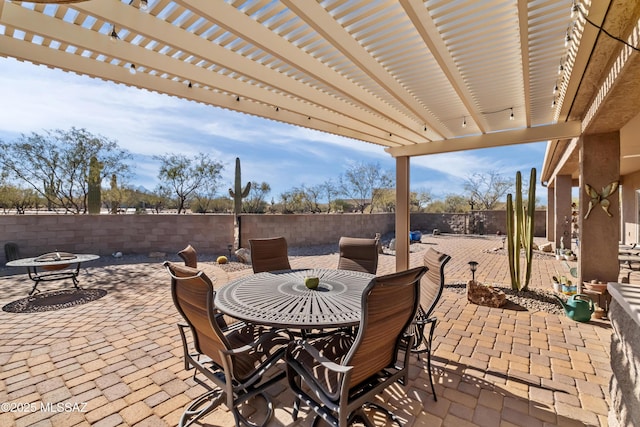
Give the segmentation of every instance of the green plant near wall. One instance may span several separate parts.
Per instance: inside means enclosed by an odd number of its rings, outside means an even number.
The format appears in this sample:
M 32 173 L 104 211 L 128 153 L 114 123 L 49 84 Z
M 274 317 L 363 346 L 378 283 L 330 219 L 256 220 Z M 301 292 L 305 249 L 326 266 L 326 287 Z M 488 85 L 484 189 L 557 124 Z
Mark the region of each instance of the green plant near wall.
M 234 189 L 229 188 L 229 192 L 230 196 L 234 199 L 234 211 L 236 224 L 238 215 L 242 210 L 242 199 L 247 197 L 250 191 L 251 186 L 251 182 L 248 182 L 244 189 L 242 189 L 241 178 L 241 174 L 240 159 L 236 157 L 235 168 L 235 178 Z
M 535 193 L 536 169 L 532 167 L 529 183 L 528 199 L 526 208 L 523 201 L 522 192 L 522 180 L 520 171 L 516 173 L 515 196 L 515 202 L 511 193 L 507 195 L 507 223 L 506 227 L 507 231 L 507 248 L 511 282 L 512 289 L 519 291 L 527 291 L 531 276 L 531 268 L 533 257 L 533 243 L 535 211 Z M 524 271 L 522 271 L 521 258 L 521 251 L 524 249 L 525 258 Z M 524 273 L 524 281 L 521 275 Z
M 102 163 L 98 161 L 96 157 L 92 156 L 90 160 L 88 178 L 87 207 L 89 214 L 99 214 L 101 206 L 101 175 Z

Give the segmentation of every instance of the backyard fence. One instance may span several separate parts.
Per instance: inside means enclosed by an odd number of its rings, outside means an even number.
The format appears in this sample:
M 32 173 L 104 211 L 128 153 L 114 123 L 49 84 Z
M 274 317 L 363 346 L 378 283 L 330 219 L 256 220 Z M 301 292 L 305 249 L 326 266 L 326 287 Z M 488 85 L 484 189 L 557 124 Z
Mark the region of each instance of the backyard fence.
M 39 214 L 35 215 L 0 215 L 0 233 L 3 245 L 8 242 L 17 243 L 22 257 L 35 256 L 55 250 L 79 253 L 93 253 L 104 256 L 117 252 L 128 254 L 147 254 L 151 252 L 175 253 L 190 243 L 202 254 L 228 254 L 228 245 L 235 243 L 233 215 L 226 214 L 184 215 L 171 214 L 151 215 L 61 215 Z M 287 215 L 245 214 L 240 216 L 240 246 L 248 248 L 248 239 L 283 235 L 291 247 L 324 244 L 336 244 L 341 236 L 362 237 L 374 237 L 377 232 L 382 235 L 394 233 L 395 227 L 395 215 L 391 213 L 379 214 L 295 214 Z M 411 213 L 411 229 L 429 233 L 437 228 L 441 233 L 460 234 L 493 234 L 505 232 L 506 220 L 505 211 L 480 211 L 472 213 L 452 214 Z M 546 227 L 546 211 L 537 211 L 535 236 L 545 237 Z

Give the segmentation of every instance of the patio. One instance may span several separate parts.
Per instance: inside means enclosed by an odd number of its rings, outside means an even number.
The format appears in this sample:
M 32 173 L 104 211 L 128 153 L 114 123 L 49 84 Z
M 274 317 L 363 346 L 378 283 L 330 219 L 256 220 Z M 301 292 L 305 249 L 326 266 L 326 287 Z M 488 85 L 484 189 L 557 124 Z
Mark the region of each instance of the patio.
M 127 264 L 125 260 L 88 267 L 80 276 L 82 287 L 106 290 L 107 295 L 96 301 L 61 310 L 30 314 L 0 313 L 0 403 L 35 404 L 24 411 L 0 413 L 0 425 L 114 426 L 119 425 L 176 425 L 185 405 L 204 391 L 184 369 L 176 322 L 180 320 L 169 294 L 169 279 L 159 260 Z M 549 313 L 485 308 L 469 304 L 446 287 L 437 314 L 439 318 L 434 356 L 437 402 L 432 401 L 425 364 L 416 360 L 408 387 L 395 386 L 383 395 L 386 404 L 393 407 L 407 427 L 427 425 L 484 426 L 607 425 L 610 368 L 609 345 L 612 332 L 608 320 L 580 323 Z M 507 284 L 506 257 L 491 250 L 501 246 L 501 239 L 495 236 L 459 237 L 449 236 L 424 237 L 422 247 L 434 246 L 453 256 L 446 270 L 448 284 L 469 280 L 468 260 L 479 261 L 478 278 L 482 282 Z M 270 425 L 311 425 L 312 418 L 304 406 L 300 420 L 294 423 L 291 416 L 293 398 L 284 383 L 275 393 L 276 416 Z M 31 287 L 25 273 L 0 278 L 0 305 L 25 297 Z M 569 274 L 562 262 L 550 257 L 535 260 L 532 286 L 549 288 L 551 275 Z M 338 254 L 306 255 L 313 251 L 292 250 L 291 267 L 313 266 L 335 268 Z M 235 277 L 251 273 L 251 269 L 227 272 L 210 263 L 206 269 L 215 273 L 217 288 Z M 222 407 L 204 419 L 207 425 L 230 426 L 234 418 Z M 381 255 L 378 274 L 395 271 L 395 256 Z M 410 252 L 411 266 L 421 263 L 421 251 Z M 61 283 L 42 285 L 42 291 L 61 288 Z M 67 408 L 45 405 L 58 402 L 70 404 Z M 168 258 L 178 260 L 172 253 Z

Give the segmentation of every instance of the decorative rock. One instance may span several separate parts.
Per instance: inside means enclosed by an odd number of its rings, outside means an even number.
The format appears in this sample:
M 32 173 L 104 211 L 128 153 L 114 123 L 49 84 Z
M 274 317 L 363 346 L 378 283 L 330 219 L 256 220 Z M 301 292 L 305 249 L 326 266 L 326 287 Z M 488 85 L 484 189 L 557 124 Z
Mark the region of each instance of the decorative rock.
M 396 247 L 396 242 L 395 238 L 392 238 L 389 244 L 389 250 L 394 251 L 395 251 Z
M 250 263 L 251 257 L 250 250 L 245 248 L 240 248 L 234 252 L 239 262 L 246 264 Z
M 495 289 L 489 285 L 484 285 L 478 282 L 473 281 L 469 281 L 467 285 L 467 297 L 469 302 L 479 305 L 497 308 L 502 307 L 506 302 L 506 295 L 503 291 Z
M 551 242 L 547 242 L 547 243 L 540 245 L 539 248 L 542 252 L 549 253 L 553 252 L 553 245 Z
M 435 228 L 434 230 L 433 228 L 432 235 L 434 236 L 439 235 L 441 234 L 439 229 Z
M 226 256 L 219 256 L 216 261 L 219 264 L 225 264 L 229 261 L 228 260 Z

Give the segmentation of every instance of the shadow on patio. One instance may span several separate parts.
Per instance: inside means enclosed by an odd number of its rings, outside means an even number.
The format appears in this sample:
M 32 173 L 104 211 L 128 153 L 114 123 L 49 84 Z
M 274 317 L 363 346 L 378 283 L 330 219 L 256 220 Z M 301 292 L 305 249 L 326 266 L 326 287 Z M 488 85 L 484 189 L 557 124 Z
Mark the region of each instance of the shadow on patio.
M 180 320 L 171 300 L 168 277 L 160 262 L 148 263 L 90 266 L 80 276 L 81 287 L 107 291 L 106 295 L 97 300 L 63 309 L 29 314 L 0 313 L 0 403 L 15 403 L 14 410 L 0 412 L 0 425 L 30 426 L 35 425 L 176 425 L 184 407 L 205 390 L 184 369 L 179 336 L 175 324 Z M 395 384 L 382 397 L 386 405 L 393 407 L 406 426 L 438 425 L 523 426 L 562 425 L 607 425 L 609 379 L 611 375 L 609 356 L 610 329 L 607 320 L 581 324 L 549 313 L 484 308 L 469 304 L 458 294 L 446 290 L 436 313 L 440 319 L 436 332 L 434 368 L 438 401 L 434 402 L 429 385 L 425 362 L 413 357 L 409 383 L 405 388 Z M 461 239 L 443 239 L 436 242 L 456 260 L 447 270 L 447 282 L 461 280 L 469 273 L 464 257 L 482 257 L 483 274 L 501 276 L 501 272 L 491 272 L 491 261 L 499 256 L 478 251 L 478 246 L 455 247 L 470 241 Z M 304 406 L 301 420 L 293 423 L 291 416 L 292 396 L 284 384 L 273 392 L 276 415 L 270 425 L 311 425 L 312 418 Z M 25 274 L 0 277 L 0 305 L 25 297 L 31 287 Z M 338 256 L 334 254 L 292 257 L 292 266 L 335 267 Z M 220 408 L 203 420 L 210 425 L 228 426 L 233 424 L 233 416 L 224 408 Z M 232 278 L 252 272 L 248 269 L 227 273 L 214 265 L 208 265 L 218 278 L 214 286 L 219 287 Z M 383 274 L 393 268 L 393 256 L 382 256 L 379 273 Z M 68 287 L 66 281 L 42 285 L 42 292 Z M 46 403 L 78 403 L 66 412 Z M 420 253 L 412 254 L 412 263 L 418 263 Z

